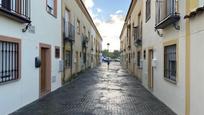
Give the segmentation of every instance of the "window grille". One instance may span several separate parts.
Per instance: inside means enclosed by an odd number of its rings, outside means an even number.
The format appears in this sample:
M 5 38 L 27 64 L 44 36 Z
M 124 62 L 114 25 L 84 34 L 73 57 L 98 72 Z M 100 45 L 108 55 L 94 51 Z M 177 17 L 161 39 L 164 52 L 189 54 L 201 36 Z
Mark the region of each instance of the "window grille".
M 164 77 L 172 81 L 176 81 L 176 70 L 177 66 L 176 63 L 177 65 L 176 58 L 176 45 L 172 45 L 170 46 L 166 46 L 164 49 Z
M 19 78 L 19 44 L 17 43 L 2 41 L 0 41 L 0 83 L 4 83 L 9 81 L 16 80 Z
M 141 55 L 140 51 L 138 52 L 137 53 L 137 66 L 140 67 L 140 61 Z
M 55 58 L 60 58 L 60 48 L 59 47 L 55 47 Z
M 70 67 L 71 65 L 72 56 L 71 55 L 71 51 L 66 51 L 65 57 L 66 55 L 65 60 L 65 67 Z

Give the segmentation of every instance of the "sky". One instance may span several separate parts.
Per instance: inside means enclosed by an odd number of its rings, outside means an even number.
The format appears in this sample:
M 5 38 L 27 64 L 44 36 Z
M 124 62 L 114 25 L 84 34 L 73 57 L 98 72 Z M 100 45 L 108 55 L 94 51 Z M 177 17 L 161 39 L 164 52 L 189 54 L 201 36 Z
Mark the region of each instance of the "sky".
M 110 48 L 109 46 L 110 51 L 119 50 L 120 50 L 120 41 L 119 37 L 121 32 L 128 9 L 131 2 L 131 0 L 83 0 L 83 1 L 89 12 L 103 39 L 103 46 L 102 44 L 103 50 L 106 49 L 107 49 L 107 43 L 110 43 Z

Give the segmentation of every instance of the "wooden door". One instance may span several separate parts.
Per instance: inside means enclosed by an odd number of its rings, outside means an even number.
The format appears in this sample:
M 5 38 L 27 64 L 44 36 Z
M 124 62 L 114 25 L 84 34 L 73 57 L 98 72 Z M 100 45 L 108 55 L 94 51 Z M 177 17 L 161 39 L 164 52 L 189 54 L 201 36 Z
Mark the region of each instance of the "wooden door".
M 51 53 L 50 48 L 46 47 L 41 47 L 40 50 L 41 65 L 40 70 L 40 97 L 41 97 L 47 94 L 51 91 L 51 60 L 50 56 L 51 58 Z
M 78 70 L 79 66 L 78 68 L 79 64 L 79 54 L 80 53 L 76 52 L 76 70 L 75 70 L 77 74 L 78 72 Z
M 153 51 L 151 48 L 148 52 L 148 85 L 149 89 L 153 89 L 153 69 L 152 65 L 153 55 Z

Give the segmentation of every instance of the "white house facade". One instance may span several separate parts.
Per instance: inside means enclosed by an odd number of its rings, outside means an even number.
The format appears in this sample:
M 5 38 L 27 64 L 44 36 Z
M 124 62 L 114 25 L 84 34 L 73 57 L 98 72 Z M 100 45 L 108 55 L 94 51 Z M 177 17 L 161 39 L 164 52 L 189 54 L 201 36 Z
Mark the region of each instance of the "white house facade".
M 0 30 L 0 67 L 0 101 L 1 115 L 9 114 L 9 113 L 14 111 L 53 91 L 60 87 L 61 87 L 61 75 L 60 71 L 61 49 L 61 0 L 23 0 L 19 1 L 9 0 L 0 0 L 0 23 L 1 21 Z

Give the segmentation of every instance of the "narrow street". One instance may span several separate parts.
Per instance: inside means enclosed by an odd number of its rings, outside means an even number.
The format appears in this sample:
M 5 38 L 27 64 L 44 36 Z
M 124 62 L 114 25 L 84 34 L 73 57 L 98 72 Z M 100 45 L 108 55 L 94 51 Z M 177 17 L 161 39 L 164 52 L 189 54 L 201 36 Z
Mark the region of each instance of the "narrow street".
M 140 82 L 126 72 L 126 70 L 122 69 L 119 63 L 111 63 L 110 67 L 108 70 L 106 64 L 104 64 L 97 68 L 83 73 L 78 77 L 70 83 L 56 91 L 51 93 L 35 102 L 13 113 L 15 115 L 58 115 L 56 114 L 64 115 L 62 114 L 71 115 L 175 115 L 171 110 L 158 100 L 141 85 Z

